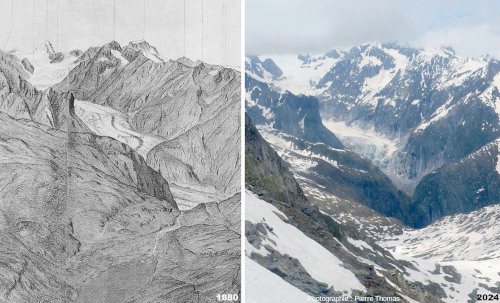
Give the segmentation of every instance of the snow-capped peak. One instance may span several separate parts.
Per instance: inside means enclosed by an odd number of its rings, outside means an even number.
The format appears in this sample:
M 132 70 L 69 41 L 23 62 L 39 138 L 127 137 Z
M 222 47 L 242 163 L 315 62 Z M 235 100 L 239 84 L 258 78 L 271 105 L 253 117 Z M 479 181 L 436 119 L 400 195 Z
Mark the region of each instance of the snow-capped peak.
M 42 43 L 35 48 L 34 52 L 24 53 L 17 51 L 13 53 L 21 60 L 23 60 L 23 66 L 29 76 L 29 82 L 40 90 L 44 90 L 53 85 L 59 82 L 66 77 L 70 70 L 76 65 L 76 61 L 78 57 L 78 51 L 73 51 L 68 53 L 56 52 L 51 42 L 47 40 Z
M 153 61 L 157 63 L 165 62 L 166 60 L 162 57 L 154 46 L 150 45 L 147 41 L 143 40 L 139 40 L 137 41 L 133 41 L 128 44 L 127 47 L 136 51 L 141 51 L 144 56 Z
M 131 49 L 138 50 L 148 52 L 152 54 L 159 55 L 159 54 L 156 48 L 148 43 L 147 41 L 143 40 L 139 40 L 137 41 L 133 41 L 129 42 L 128 47 L 133 48 Z

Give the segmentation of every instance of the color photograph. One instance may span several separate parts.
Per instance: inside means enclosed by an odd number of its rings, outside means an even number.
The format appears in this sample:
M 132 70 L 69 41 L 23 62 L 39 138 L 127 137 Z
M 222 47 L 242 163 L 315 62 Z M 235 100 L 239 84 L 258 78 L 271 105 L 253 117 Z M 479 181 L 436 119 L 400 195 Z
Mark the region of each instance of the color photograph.
M 499 2 L 491 1 L 274 1 L 248 0 L 246 4 L 245 113 L 245 234 L 246 302 L 472 302 L 498 299 L 500 284 L 500 42 Z

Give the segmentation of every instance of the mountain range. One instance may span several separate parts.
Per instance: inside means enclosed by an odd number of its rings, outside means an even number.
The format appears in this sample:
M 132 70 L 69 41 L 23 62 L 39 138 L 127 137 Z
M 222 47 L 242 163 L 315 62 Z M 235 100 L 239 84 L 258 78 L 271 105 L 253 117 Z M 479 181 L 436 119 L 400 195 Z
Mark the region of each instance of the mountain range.
M 394 44 L 379 44 L 373 43 L 316 56 L 304 55 L 293 58 L 289 56 L 268 56 L 283 72 L 282 77 L 273 79 L 269 76 L 259 76 L 251 66 L 247 70 L 248 77 L 275 89 L 277 95 L 291 92 L 298 96 L 302 94 L 312 95 L 319 100 L 319 111 L 324 125 L 337 137 L 342 137 L 341 143 L 347 148 L 369 159 L 391 179 L 395 186 L 413 199 L 415 212 L 424 212 L 425 219 L 408 219 L 407 223 L 420 228 L 442 217 L 442 212 L 426 204 L 424 196 L 430 194 L 426 182 L 431 174 L 439 173 L 447 167 L 448 177 L 455 164 L 468 157 L 473 157 L 483 148 L 500 137 L 499 111 L 500 105 L 499 84 L 500 61 L 492 57 L 464 58 L 457 55 L 449 48 L 436 50 L 411 48 Z M 462 199 L 443 212 L 449 215 L 466 210 L 471 211 L 483 206 L 497 203 L 495 190 L 483 192 L 488 203 L 470 207 L 474 198 Z M 261 122 L 258 112 L 273 112 L 263 101 L 247 96 L 247 110 L 258 124 L 273 125 L 268 121 Z M 470 198 L 480 188 L 463 179 L 448 189 L 450 195 L 457 195 L 454 190 L 458 188 L 466 188 Z M 492 179 L 485 185 L 498 183 L 500 176 L 488 168 Z M 496 154 L 491 154 L 490 162 L 497 163 Z M 298 78 L 306 84 L 301 86 L 295 85 Z M 298 137 L 295 133 L 283 130 L 291 135 Z M 457 169 L 455 179 L 462 173 Z M 473 184 L 481 184 L 482 180 L 477 180 Z M 258 106 L 252 106 L 255 99 Z

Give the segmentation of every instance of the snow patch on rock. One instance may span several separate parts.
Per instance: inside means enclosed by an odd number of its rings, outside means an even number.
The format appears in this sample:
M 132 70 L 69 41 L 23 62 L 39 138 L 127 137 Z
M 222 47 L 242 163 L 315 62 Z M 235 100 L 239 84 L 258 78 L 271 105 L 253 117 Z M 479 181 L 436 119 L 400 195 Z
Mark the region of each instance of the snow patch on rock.
M 333 286 L 335 290 L 350 293 L 355 289 L 365 291 L 367 290 L 360 282 L 352 272 L 343 267 L 343 262 L 322 246 L 307 236 L 298 229 L 292 225 L 284 222 L 282 218 L 287 218 L 284 214 L 271 204 L 256 197 L 252 192 L 246 191 L 245 195 L 246 201 L 246 212 L 245 219 L 255 224 L 264 222 L 273 228 L 273 233 L 269 233 L 269 237 L 274 243 L 266 239 L 264 243 L 272 247 L 283 254 L 287 254 L 292 257 L 298 259 L 301 264 L 315 280 L 326 283 L 330 286 Z

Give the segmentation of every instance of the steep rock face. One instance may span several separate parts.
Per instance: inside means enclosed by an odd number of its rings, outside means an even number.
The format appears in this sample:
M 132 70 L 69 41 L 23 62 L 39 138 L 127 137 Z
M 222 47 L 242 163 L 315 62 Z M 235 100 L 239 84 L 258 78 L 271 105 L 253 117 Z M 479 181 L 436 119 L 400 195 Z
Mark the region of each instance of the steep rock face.
M 194 101 L 197 105 L 193 107 L 194 112 L 199 110 L 199 116 L 191 121 L 185 127 L 178 136 L 158 145 L 148 153 L 148 163 L 163 172 L 167 180 L 175 180 L 180 183 L 204 184 L 214 186 L 218 192 L 229 194 L 239 191 L 240 154 L 236 150 L 240 143 L 240 120 L 233 118 L 239 116 L 240 106 L 238 90 L 240 77 L 233 70 L 223 69 L 211 74 L 202 66 L 197 66 L 192 77 L 195 86 L 185 85 L 183 89 L 187 89 L 186 94 L 191 94 L 196 86 L 199 96 L 195 100 L 188 98 L 185 103 Z M 165 165 L 169 165 L 168 161 L 162 159 L 165 157 L 179 160 L 179 166 L 177 170 L 165 169 Z M 180 117 L 174 117 L 179 123 L 189 122 Z M 162 119 L 157 121 L 162 124 L 166 123 Z M 182 104 L 183 112 L 187 104 Z
M 27 58 L 23 58 L 21 62 L 25 70 L 32 74 L 33 74 L 34 70 L 34 66 L 31 63 Z
M 130 61 L 133 61 L 140 54 L 142 54 L 149 59 L 157 63 L 165 61 L 160 55 L 156 48 L 143 40 L 131 42 L 126 46 L 123 49 L 124 56 Z
M 265 124 L 270 125 L 277 129 L 314 143 L 321 142 L 326 144 L 334 148 L 343 148 L 342 144 L 333 133 L 332 133 L 323 125 L 319 112 L 319 104 L 317 98 L 302 95 L 297 96 L 289 92 L 281 94 L 274 91 L 266 84 L 258 81 L 247 75 L 245 78 L 245 87 L 247 92 L 247 96 L 245 101 L 248 114 L 258 124 Z
M 121 46 L 117 43 L 113 41 L 105 45 L 99 49 L 93 48 L 88 49 L 78 60 L 78 65 L 73 69 L 69 73 L 63 80 L 62 82 L 53 87 L 57 90 L 67 92 L 74 92 L 77 99 L 87 99 L 86 97 L 94 92 L 106 78 L 107 75 L 120 65 L 121 61 L 117 56 L 121 50 Z
M 474 152 L 486 144 L 497 138 L 500 134 L 498 130 L 498 114 L 490 107 L 480 102 L 474 97 L 469 97 L 464 103 L 460 102 L 454 106 L 450 106 L 447 115 L 439 120 L 432 123 L 424 129 L 411 133 L 405 146 L 403 154 L 398 154 L 402 169 L 402 173 L 412 179 L 420 180 L 424 176 L 436 168 L 438 168 L 445 164 L 453 163 Z M 496 98 L 500 96 L 496 90 Z
M 293 207 L 298 207 L 309 204 L 307 200 L 303 194 L 302 190 L 289 170 L 287 169 L 285 164 L 278 155 L 262 137 L 256 128 L 249 116 L 245 114 L 245 179 L 248 184 L 252 186 L 252 190 L 259 195 L 264 195 L 277 201 L 283 202 Z
M 443 217 L 459 213 L 469 213 L 489 205 L 496 204 L 500 201 L 500 176 L 498 160 L 500 154 L 499 141 L 494 141 L 456 163 L 447 165 L 431 173 L 424 177 L 415 190 L 415 208 L 420 209 L 420 217 L 416 212 L 412 214 L 412 225 L 416 227 L 423 227 Z
M 22 79 L 28 76 L 15 56 L 1 52 L 0 53 L 0 110 L 14 117 L 27 119 L 31 119 L 31 115 L 29 105 L 31 105 L 31 109 L 33 112 L 33 107 L 37 105 L 35 102 L 27 104 L 24 100 L 21 90 L 26 94 L 31 95 L 34 93 L 22 88 Z
M 59 93 L 49 88 L 43 92 L 31 85 L 29 81 L 25 80 L 26 75 L 22 70 L 19 63 L 15 57 L 7 55 L 0 62 L 0 111 L 5 113 L 14 118 L 29 120 L 54 128 L 68 130 L 69 126 L 68 123 L 72 123 L 72 130 L 82 132 L 91 132 L 82 121 L 75 117 L 71 118 L 70 115 L 74 113 L 74 96 L 70 93 Z
M 245 72 L 251 74 L 255 79 L 260 79 L 264 82 L 271 80 L 276 80 L 283 76 L 283 71 L 278 67 L 272 59 L 267 58 L 263 62 L 256 56 L 247 56 L 245 63 Z

